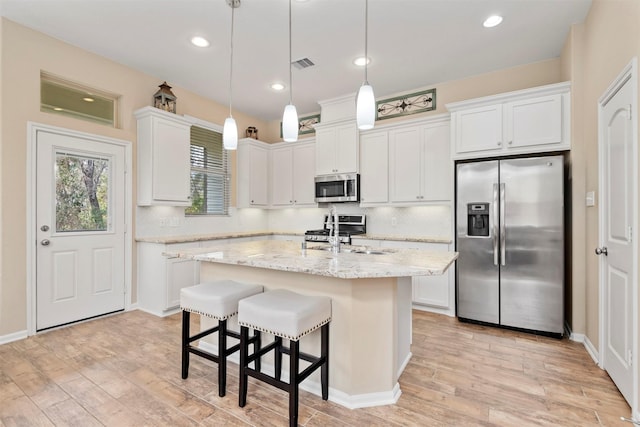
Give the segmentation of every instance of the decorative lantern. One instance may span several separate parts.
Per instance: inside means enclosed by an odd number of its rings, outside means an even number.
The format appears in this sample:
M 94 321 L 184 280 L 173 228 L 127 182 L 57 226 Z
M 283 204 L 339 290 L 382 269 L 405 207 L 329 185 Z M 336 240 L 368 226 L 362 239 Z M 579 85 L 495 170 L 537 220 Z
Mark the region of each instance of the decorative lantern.
M 154 95 L 154 107 L 162 110 L 167 112 L 176 113 L 176 102 L 177 98 L 171 91 L 171 87 L 165 82 L 158 87 L 160 88 Z
M 256 139 L 257 141 L 258 137 L 258 130 L 257 128 L 253 126 L 249 126 L 246 130 L 246 137 Z

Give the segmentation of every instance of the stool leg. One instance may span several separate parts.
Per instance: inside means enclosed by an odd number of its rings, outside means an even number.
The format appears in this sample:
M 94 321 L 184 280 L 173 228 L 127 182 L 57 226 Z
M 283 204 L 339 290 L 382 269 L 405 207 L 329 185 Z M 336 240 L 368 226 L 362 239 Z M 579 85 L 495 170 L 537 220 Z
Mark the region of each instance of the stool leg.
M 254 330 L 254 335 L 255 339 L 254 344 L 254 354 L 258 353 L 258 351 L 262 348 L 261 341 L 261 332 L 258 330 Z M 258 372 L 262 371 L 261 370 L 261 357 L 259 357 L 255 359 L 254 364 L 254 369 Z
M 298 388 L 299 376 L 298 372 L 299 368 L 299 341 L 290 341 L 290 352 L 289 356 L 290 358 L 289 403 L 289 423 L 290 427 L 297 427 L 298 423 Z
M 190 312 L 182 310 L 182 379 L 186 379 L 188 377 L 189 359 L 189 350 L 190 316 Z
M 275 338 L 276 344 L 274 358 L 274 373 L 277 380 L 281 380 L 282 360 L 282 337 L 276 336 Z
M 226 393 L 226 376 L 227 347 L 227 319 L 218 321 L 218 357 L 219 361 L 218 366 L 218 376 L 219 396 L 224 397 Z
M 325 361 L 321 367 L 321 376 L 322 400 L 328 400 L 329 367 L 329 323 L 323 325 L 321 329 L 321 357 L 325 357 Z
M 241 325 L 240 332 L 240 358 L 239 363 L 240 367 L 239 374 L 239 406 L 242 407 L 246 406 L 247 395 L 248 377 L 246 371 L 246 369 L 248 366 L 247 360 L 248 356 L 248 328 Z

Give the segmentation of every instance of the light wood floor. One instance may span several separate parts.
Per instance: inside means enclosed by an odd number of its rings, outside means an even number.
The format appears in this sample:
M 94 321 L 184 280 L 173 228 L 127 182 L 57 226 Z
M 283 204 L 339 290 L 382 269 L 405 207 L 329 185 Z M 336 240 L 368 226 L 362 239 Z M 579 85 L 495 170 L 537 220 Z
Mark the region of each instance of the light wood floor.
M 193 356 L 188 381 L 180 379 L 180 316 L 176 315 L 163 319 L 138 311 L 116 315 L 44 333 L 24 340 L 0 346 L 0 426 L 100 426 L 129 426 L 235 425 L 287 426 L 287 396 L 272 387 L 250 382 L 247 407 L 237 407 L 237 365 L 229 365 L 229 389 L 224 399 L 217 396 L 217 371 L 212 363 Z M 624 425 L 618 417 L 630 415 L 630 409 L 606 374 L 595 365 L 581 344 L 498 329 L 460 323 L 456 319 L 414 311 L 413 357 L 401 378 L 402 395 L 396 405 L 356 410 L 349 410 L 301 391 L 300 423 L 307 426 L 433 426 L 494 425 L 515 426 L 538 425 L 559 426 Z

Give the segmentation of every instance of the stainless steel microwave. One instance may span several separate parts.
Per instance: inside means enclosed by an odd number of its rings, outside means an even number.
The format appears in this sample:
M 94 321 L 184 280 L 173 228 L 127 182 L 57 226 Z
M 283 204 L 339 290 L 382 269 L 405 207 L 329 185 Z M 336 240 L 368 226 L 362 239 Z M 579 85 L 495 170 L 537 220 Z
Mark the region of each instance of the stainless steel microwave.
M 359 174 L 354 173 L 350 174 L 324 175 L 315 177 L 315 201 L 319 203 L 354 202 L 359 202 L 360 198 L 360 178 Z

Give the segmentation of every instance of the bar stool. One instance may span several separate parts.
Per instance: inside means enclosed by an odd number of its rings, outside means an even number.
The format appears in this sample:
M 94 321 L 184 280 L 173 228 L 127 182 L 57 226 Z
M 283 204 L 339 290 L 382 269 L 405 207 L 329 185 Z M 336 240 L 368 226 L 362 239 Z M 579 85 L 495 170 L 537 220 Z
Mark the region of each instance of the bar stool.
M 288 290 L 278 289 L 249 297 L 240 301 L 238 307 L 238 323 L 240 327 L 240 368 L 239 407 L 245 407 L 247 397 L 248 375 L 289 393 L 289 416 L 290 426 L 297 426 L 298 412 L 298 385 L 317 369 L 321 368 L 322 400 L 328 400 L 329 358 L 329 323 L 331 319 L 331 299 L 327 297 L 302 295 Z M 299 348 L 299 339 L 319 328 L 321 329 L 321 353 L 319 357 L 301 352 Z M 254 354 L 247 353 L 250 340 L 248 328 L 274 335 L 274 341 L 262 348 L 254 344 Z M 250 363 L 259 361 L 261 357 L 274 349 L 274 378 L 255 369 L 248 368 Z M 289 384 L 281 380 L 282 353 L 289 355 Z M 300 359 L 311 363 L 307 368 L 299 372 Z M 283 338 L 290 340 L 290 348 L 285 348 L 282 343 Z
M 227 320 L 238 312 L 238 302 L 242 299 L 263 292 L 263 286 L 243 283 L 230 280 L 221 280 L 199 284 L 181 289 L 180 304 L 182 312 L 182 379 L 186 379 L 188 375 L 189 361 L 189 352 L 212 361 L 218 364 L 218 375 L 219 397 L 225 396 L 226 390 L 226 363 L 227 357 L 239 349 L 239 343 L 227 349 L 227 336 L 240 339 L 240 334 L 227 329 Z M 195 313 L 218 320 L 218 325 L 194 335 L 190 336 L 190 313 Z M 211 353 L 191 344 L 191 343 L 218 331 L 218 355 Z M 257 348 L 261 347 L 259 334 L 255 334 L 250 340 Z M 256 364 L 256 370 L 261 368 Z

